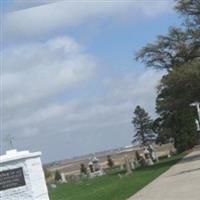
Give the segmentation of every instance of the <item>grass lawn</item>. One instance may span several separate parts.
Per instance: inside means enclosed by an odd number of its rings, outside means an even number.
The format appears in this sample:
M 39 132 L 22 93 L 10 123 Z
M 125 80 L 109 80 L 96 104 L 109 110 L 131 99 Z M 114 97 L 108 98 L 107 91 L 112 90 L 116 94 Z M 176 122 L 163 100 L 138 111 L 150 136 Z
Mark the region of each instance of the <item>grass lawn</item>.
M 76 183 L 72 183 L 60 184 L 57 188 L 49 190 L 50 198 L 52 200 L 124 200 L 131 196 L 135 193 L 153 180 L 167 170 L 184 156 L 184 154 L 179 154 L 167 159 L 164 159 L 158 163 L 152 166 L 138 169 L 134 170 L 132 174 L 127 176 L 123 173 L 121 179 L 118 175 L 118 172 L 114 171 L 108 175 L 92 179 L 86 180 Z

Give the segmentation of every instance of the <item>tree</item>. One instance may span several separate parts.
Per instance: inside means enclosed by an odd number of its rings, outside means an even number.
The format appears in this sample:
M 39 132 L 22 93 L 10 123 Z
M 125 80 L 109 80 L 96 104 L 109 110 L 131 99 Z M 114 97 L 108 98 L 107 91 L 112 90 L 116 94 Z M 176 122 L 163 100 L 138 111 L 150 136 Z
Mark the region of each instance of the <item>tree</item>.
M 50 178 L 52 174 L 51 173 L 47 168 L 43 168 L 44 173 L 45 177 L 46 180 Z
M 181 28 L 173 27 L 169 28 L 169 33 L 166 35 L 160 35 L 155 43 L 149 43 L 139 51 L 136 55 L 136 60 L 139 60 L 144 63 L 148 67 L 153 67 L 157 69 L 166 69 L 168 72 L 175 68 L 180 67 L 184 64 L 189 62 L 194 59 L 200 59 L 200 0 L 178 0 L 177 3 L 176 9 L 184 18 L 184 22 Z
M 159 36 L 155 43 L 148 44 L 137 53 L 136 59 L 146 64 L 147 67 L 153 67 L 157 69 L 162 69 L 168 72 L 163 76 L 160 84 L 158 87 L 158 94 L 156 102 L 156 107 L 159 118 L 153 128 L 158 132 L 158 139 L 163 142 L 173 136 L 178 151 L 182 151 L 194 146 L 197 140 L 197 134 L 194 121 L 194 116 L 197 114 L 189 108 L 189 103 L 196 101 L 200 101 L 200 49 L 200 0 L 177 0 L 176 10 L 184 19 L 181 27 L 171 27 L 168 34 Z
M 169 114 L 175 110 L 179 109 L 178 110 L 189 107 L 189 104 L 195 101 L 200 101 L 200 61 L 193 61 L 188 64 L 182 65 L 182 67 L 174 70 L 162 77 L 160 85 L 158 86 L 157 107 L 157 112 L 162 116 L 167 114 L 165 113 L 169 113 Z
M 156 143 L 160 144 L 164 144 L 169 143 L 172 136 L 171 131 L 172 130 L 164 126 L 164 120 L 160 117 L 156 118 L 153 122 L 153 125 L 152 126 L 153 132 L 157 134 Z
M 111 169 L 114 165 L 114 163 L 110 155 L 107 155 L 107 164 Z
M 139 60 L 146 64 L 147 67 L 153 67 L 157 69 L 165 69 L 169 71 L 173 69 L 175 67 L 179 67 L 183 64 L 188 62 L 195 58 L 200 58 L 200 52 L 199 47 L 197 47 L 191 39 L 190 35 L 186 32 L 183 31 L 179 28 L 171 28 L 170 27 L 169 34 L 165 36 L 159 36 L 157 41 L 153 44 L 148 44 L 143 48 L 140 50 L 136 56 L 136 60 Z
M 58 181 L 62 179 L 60 172 L 57 170 L 56 170 L 54 179 L 56 180 L 54 181 Z
M 132 122 L 136 130 L 136 133 L 134 137 L 133 143 L 139 142 L 140 145 L 145 145 L 148 139 L 148 136 L 152 134 L 152 121 L 148 113 L 144 109 L 139 106 L 138 105 L 135 109 L 134 114 L 134 118 L 133 116 Z
M 163 77 L 160 84 L 158 88 L 158 93 L 156 106 L 157 112 L 160 116 L 159 124 L 161 133 L 157 135 L 164 137 L 173 137 L 175 142 L 175 146 L 180 152 L 192 147 L 197 143 L 198 139 L 195 123 L 195 116 L 197 116 L 196 111 L 191 109 L 188 105 L 194 101 L 200 101 L 200 61 L 194 61 L 189 63 L 190 68 L 185 63 L 181 68 L 177 68 L 172 71 Z
M 84 163 L 81 163 L 80 166 L 80 173 L 83 175 L 87 175 L 88 173 L 87 169 Z
M 176 7 L 175 8 L 182 16 L 186 18 L 187 25 L 189 23 L 190 26 L 195 25 L 199 26 L 200 24 L 200 1 L 198 0 L 178 0 L 177 3 Z
M 194 116 L 191 110 L 187 109 L 181 109 L 183 110 L 179 110 L 179 112 L 173 113 L 173 125 L 172 123 L 171 128 L 173 131 L 173 135 L 172 135 L 174 139 L 174 144 L 178 152 L 182 152 L 186 150 L 190 149 L 196 145 L 198 140 L 198 135 L 194 121 Z

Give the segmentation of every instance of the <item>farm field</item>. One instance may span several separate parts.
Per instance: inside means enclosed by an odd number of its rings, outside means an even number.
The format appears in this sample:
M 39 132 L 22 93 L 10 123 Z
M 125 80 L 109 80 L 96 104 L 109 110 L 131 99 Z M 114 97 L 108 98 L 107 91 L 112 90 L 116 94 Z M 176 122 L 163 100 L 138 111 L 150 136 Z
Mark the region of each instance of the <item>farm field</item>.
M 88 158 L 92 155 L 88 155 L 82 157 L 77 160 L 72 160 L 69 162 L 62 161 L 62 163 L 58 163 L 57 165 L 50 165 L 45 167 L 54 174 L 56 170 L 57 170 L 65 174 L 66 175 L 73 175 L 71 174 L 78 175 L 80 172 L 80 164 L 83 163 L 87 166 L 88 164 Z M 113 152 L 107 151 L 105 154 L 105 152 L 101 155 L 96 155 L 99 160 L 100 164 L 102 168 L 106 168 L 107 166 L 107 155 L 110 155 L 116 165 L 119 165 L 125 162 L 124 161 L 125 156 L 129 157 L 131 159 L 135 159 L 135 152 L 136 150 L 141 153 L 144 151 L 138 148 L 139 149 L 129 149 L 128 151 L 120 152 Z M 161 146 L 159 145 L 154 146 L 156 153 L 156 154 L 158 157 L 162 157 L 168 155 L 170 150 L 173 150 L 173 145 L 169 143 Z

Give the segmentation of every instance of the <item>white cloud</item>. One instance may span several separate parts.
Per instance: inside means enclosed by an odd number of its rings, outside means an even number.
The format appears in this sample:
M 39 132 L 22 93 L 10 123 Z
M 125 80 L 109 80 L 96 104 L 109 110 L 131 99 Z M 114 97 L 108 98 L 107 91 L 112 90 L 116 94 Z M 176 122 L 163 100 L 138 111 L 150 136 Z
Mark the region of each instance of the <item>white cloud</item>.
M 102 83 L 106 89 L 105 94 L 97 98 L 93 97 L 88 99 L 82 99 L 82 97 L 78 95 L 73 99 L 64 103 L 59 103 L 56 101 L 51 102 L 47 100 L 45 106 L 39 102 L 36 110 L 31 101 L 26 105 L 29 109 L 22 113 L 20 113 L 18 109 L 18 115 L 12 115 L 10 111 L 10 117 L 5 124 L 6 128 L 9 132 L 17 129 L 21 136 L 29 137 L 34 134 L 40 135 L 41 134 L 46 134 L 50 137 L 55 134 L 70 134 L 77 131 L 81 135 L 82 132 L 89 132 L 92 130 L 97 130 L 106 129 L 106 127 L 111 127 L 122 124 L 122 125 L 127 124 L 127 126 L 131 126 L 131 119 L 134 107 L 139 104 L 149 111 L 154 116 L 154 105 L 156 90 L 155 88 L 161 76 L 161 73 L 156 73 L 150 70 L 144 73 L 134 74 L 130 74 L 124 77 L 115 77 L 108 81 Z M 58 94 L 53 95 L 59 98 Z
M 104 80 L 105 77 L 98 77 L 97 74 L 100 69 L 98 63 L 94 57 L 87 53 L 83 46 L 70 37 L 58 37 L 45 42 L 37 40 L 36 42 L 17 45 L 7 46 L 1 53 L 1 58 L 3 55 L 3 73 L 0 77 L 3 83 L 3 103 L 1 108 L 3 111 L 3 134 L 9 133 L 18 138 L 33 138 L 36 137 L 34 145 L 37 145 L 43 135 L 47 135 L 48 143 L 53 143 L 53 135 L 66 135 L 70 141 L 74 142 L 85 133 L 85 139 L 89 135 L 94 139 L 97 132 L 102 132 L 105 138 L 108 135 L 114 137 L 114 131 L 122 131 L 126 128 L 126 134 L 130 134 L 131 118 L 134 107 L 138 104 L 144 107 L 154 116 L 154 106 L 156 93 L 155 88 L 162 74 L 150 70 L 136 73 L 130 69 L 129 74 L 121 74 L 117 78 L 115 75 L 111 78 L 113 72 L 108 72 L 109 80 Z M 29 37 L 48 34 L 67 28 L 79 25 L 91 20 L 95 21 L 102 18 L 106 19 L 111 18 L 115 20 L 139 20 L 140 17 L 153 17 L 171 11 L 171 1 L 153 1 L 149 3 L 146 1 L 137 2 L 139 1 L 99 1 L 87 2 L 87 7 L 85 2 L 60 1 L 61 2 L 40 6 L 9 13 L 5 17 L 5 24 L 4 31 L 10 37 L 22 37 L 25 42 L 24 37 Z M 83 94 L 92 88 L 98 90 L 86 97 Z M 50 151 L 48 145 L 50 144 L 45 144 L 46 151 Z M 95 92 L 100 93 L 97 98 Z M 87 140 L 86 145 L 92 142 Z M 97 81 L 98 87 L 94 88 Z M 93 144 L 98 146 L 97 142 Z M 19 139 L 18 144 L 22 141 Z M 116 141 L 121 145 L 120 141 Z
M 59 1 L 63 1 L 61 0 L 41 0 L 27 1 L 11 0 L 13 1 L 9 1 L 9 2 L 4 8 L 5 12 L 12 12 L 17 10 L 21 10 L 33 7 L 40 6 L 45 4 L 54 3 Z
M 4 93 L 3 100 L 3 133 L 9 133 L 15 137 L 18 144 L 28 148 L 37 146 L 42 140 L 49 141 L 37 148 L 44 151 L 50 156 L 46 151 L 51 152 L 49 144 L 54 143 L 55 138 L 67 138 L 70 144 L 74 144 L 79 140 L 76 138 L 88 138 L 83 145 L 94 144 L 98 145 L 96 141 L 88 141 L 96 138 L 115 137 L 116 132 L 132 135 L 133 129 L 131 123 L 131 119 L 134 107 L 138 104 L 144 107 L 154 116 L 154 107 L 156 92 L 155 88 L 162 74 L 149 70 L 145 72 L 137 72 L 132 71 L 128 74 L 124 74 L 112 77 L 108 80 L 104 80 L 103 77 L 97 77 L 98 65 L 94 58 L 86 53 L 83 47 L 70 38 L 63 38 L 59 37 L 44 43 L 37 43 L 30 46 L 22 46 L 18 48 L 7 49 L 4 53 L 4 59 L 3 88 Z M 100 84 L 99 90 L 103 90 L 103 94 L 98 96 L 92 95 L 85 99 L 80 93 L 83 93 L 91 87 L 96 81 Z M 80 88 L 90 80 L 91 80 L 89 88 Z M 115 143 L 121 145 L 123 141 L 116 139 Z M 77 94 L 71 96 L 70 89 Z M 68 93 L 70 98 L 62 99 Z M 128 138 L 123 140 L 125 145 L 129 139 Z M 26 144 L 22 141 L 27 140 L 25 139 L 31 140 Z M 59 142 L 63 144 L 58 149 L 65 145 L 64 141 Z M 109 148 L 109 141 L 106 147 L 102 144 L 105 148 Z M 91 151 L 89 146 L 87 151 Z M 97 80 L 93 80 L 95 76 Z
M 113 1 L 95 1 L 60 1 L 58 2 L 35 7 L 17 11 L 9 13 L 5 16 L 4 30 L 7 37 L 29 37 L 36 36 L 65 29 L 68 27 L 75 26 L 79 25 L 88 21 L 100 19 L 108 17 L 112 17 L 114 19 L 118 19 L 126 17 L 124 16 L 129 16 L 131 21 L 138 20 L 143 17 L 152 17 L 157 16 L 164 13 L 169 13 L 172 9 L 173 4 L 171 0 L 167 1 Z
M 46 99 L 61 93 L 67 89 L 73 88 L 79 86 L 84 82 L 93 77 L 96 69 L 96 62 L 93 57 L 83 51 L 79 44 L 76 43 L 73 39 L 66 37 L 62 37 L 50 40 L 44 43 L 35 43 L 31 45 L 26 45 L 14 48 L 8 49 L 2 52 L 4 60 L 4 72 L 1 78 L 3 83 L 4 95 L 4 107 L 9 108 L 20 106 Z
M 83 47 L 70 37 L 58 37 L 45 42 L 23 45 L 15 48 L 13 47 L 3 51 L 2 53 L 4 60 L 3 73 L 1 77 L 3 84 L 3 101 L 2 108 L 4 111 L 4 128 L 8 130 L 13 130 L 18 129 L 26 135 L 40 134 L 42 132 L 49 132 L 49 127 L 55 128 L 59 132 L 76 130 L 80 130 L 84 127 L 95 127 L 113 125 L 113 123 L 129 123 L 134 106 L 139 104 L 149 109 L 153 114 L 153 107 L 155 96 L 155 88 L 162 74 L 150 70 L 143 73 L 132 72 L 129 74 L 122 75 L 105 80 L 100 77 L 95 81 L 100 81 L 100 90 L 104 90 L 104 94 L 96 98 L 95 95 L 85 100 L 82 99 L 81 95 L 76 94 L 75 97 L 65 103 L 61 100 L 70 90 L 74 92 L 84 92 L 79 88 L 90 80 L 95 82 L 94 77 L 97 77 L 98 65 L 96 60 L 90 55 L 85 52 Z

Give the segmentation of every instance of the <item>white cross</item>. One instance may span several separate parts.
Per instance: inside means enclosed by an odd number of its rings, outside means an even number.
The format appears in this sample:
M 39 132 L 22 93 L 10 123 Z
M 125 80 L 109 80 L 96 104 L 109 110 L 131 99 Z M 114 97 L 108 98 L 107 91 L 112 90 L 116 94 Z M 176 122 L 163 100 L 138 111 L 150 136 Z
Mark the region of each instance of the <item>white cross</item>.
M 197 112 L 198 116 L 199 119 L 197 119 L 195 120 L 198 132 L 199 130 L 200 132 L 200 103 L 198 102 L 193 102 L 195 103 L 191 103 L 190 106 L 193 106 L 197 108 Z
M 9 148 L 13 149 L 15 147 L 13 145 L 14 137 L 9 134 L 7 134 L 6 137 L 6 139 L 5 139 L 8 144 Z

